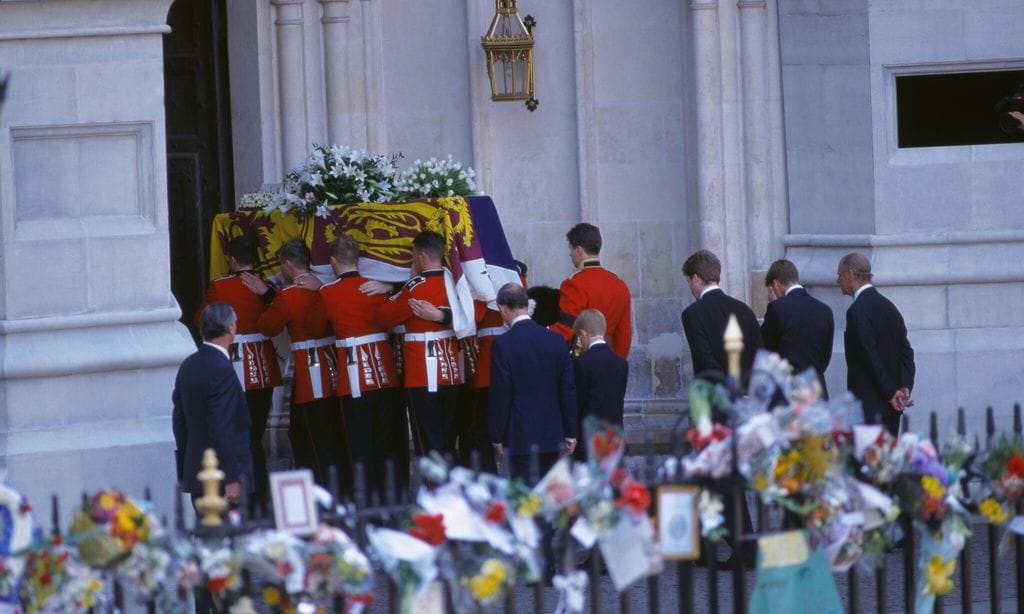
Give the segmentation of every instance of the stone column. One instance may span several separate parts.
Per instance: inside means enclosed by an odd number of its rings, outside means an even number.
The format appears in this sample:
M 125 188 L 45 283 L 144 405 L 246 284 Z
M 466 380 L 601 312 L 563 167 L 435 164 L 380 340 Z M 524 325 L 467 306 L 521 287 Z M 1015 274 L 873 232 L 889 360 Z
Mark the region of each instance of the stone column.
M 694 238 L 699 246 L 721 254 L 724 248 L 725 204 L 723 188 L 723 160 L 721 90 L 721 52 L 719 43 L 718 0 L 691 0 L 692 21 L 695 69 L 695 101 L 697 120 L 697 190 L 698 236 Z
M 742 116 L 746 209 L 748 260 L 751 271 L 751 298 L 763 298 L 763 275 L 776 253 L 775 225 L 773 219 L 771 165 L 768 132 L 771 128 L 766 81 L 767 66 L 765 37 L 766 19 L 766 0 L 740 0 L 737 5 L 740 18 L 742 82 Z M 756 300 L 757 305 L 759 314 L 763 311 L 760 300 Z
M 307 157 L 309 146 L 307 130 L 303 14 L 303 0 L 270 0 L 276 9 L 274 22 L 277 41 L 277 61 L 279 100 L 280 133 L 282 157 L 282 176 Z
M 576 113 L 577 149 L 579 173 L 580 207 L 580 220 L 600 225 L 600 213 L 597 174 L 597 127 L 595 107 L 593 22 L 590 0 L 574 0 L 573 24 L 575 41 L 574 62 L 576 81 Z
M 323 61 L 325 77 L 327 125 L 329 143 L 347 144 L 351 142 L 350 131 L 347 118 L 351 103 L 348 86 L 348 42 L 350 17 L 349 10 L 349 0 L 318 0 L 323 6 L 322 24 L 324 57 Z
M 384 112 L 383 87 L 382 34 L 378 4 L 372 0 L 361 0 L 365 94 L 367 148 L 373 152 L 382 153 L 387 152 L 387 143 Z
M 162 42 L 170 0 L 41 0 L 33 2 L 0 2 L 0 56 L 12 79 L 0 122 L 0 458 L 7 472 L 6 480 L 45 510 L 50 494 L 59 493 L 64 514 L 78 501 L 78 493 L 116 486 L 137 497 L 150 485 L 160 508 L 169 513 L 175 475 L 171 422 L 171 394 L 177 366 L 195 347 L 179 319 L 181 312 L 170 293 L 163 57 Z
M 481 8 L 487 5 L 475 0 L 466 0 L 467 34 L 467 49 L 470 90 L 470 104 L 473 159 L 472 164 L 476 174 L 476 185 L 481 194 L 493 194 L 492 170 L 491 95 L 486 63 L 486 58 L 481 45 L 481 37 L 488 27 L 491 13 Z

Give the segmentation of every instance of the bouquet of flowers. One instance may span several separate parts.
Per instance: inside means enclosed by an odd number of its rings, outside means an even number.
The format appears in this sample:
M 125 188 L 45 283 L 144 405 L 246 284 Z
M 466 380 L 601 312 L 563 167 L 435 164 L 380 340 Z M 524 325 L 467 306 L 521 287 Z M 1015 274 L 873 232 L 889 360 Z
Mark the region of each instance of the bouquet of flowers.
M 271 206 L 275 199 L 279 198 L 279 193 L 262 190 L 256 192 L 244 194 L 239 200 L 239 210 L 246 210 L 257 211 L 266 209 Z
M 439 160 L 435 158 L 425 161 L 415 160 L 412 165 L 401 174 L 394 186 L 400 200 L 419 198 L 462 196 L 476 194 L 476 188 L 473 180 L 475 176 L 473 169 L 454 161 L 450 155 L 445 159 Z
M 363 598 L 367 596 L 372 599 L 373 576 L 370 561 L 352 540 L 341 530 L 325 525 L 321 525 L 310 544 L 306 560 L 305 592 L 319 603 L 325 603 L 334 595 L 343 594 L 350 598 Z
M 331 146 L 315 145 L 312 154 L 285 177 L 283 191 L 272 200 L 265 210 L 279 209 L 283 212 L 294 211 L 301 216 L 315 215 L 326 218 L 331 204 L 348 204 L 364 202 L 380 202 L 394 200 L 396 194 L 395 189 L 396 161 L 400 156 L 371 154 L 364 150 L 356 150 L 343 146 Z
M 21 585 L 20 600 L 26 612 L 56 611 L 77 613 L 86 612 L 96 604 L 103 585 L 92 573 L 90 568 L 81 564 L 72 558 L 70 549 L 63 544 L 38 550 L 30 551 L 27 556 L 24 580 Z
M 152 532 L 159 529 L 159 522 L 152 513 L 148 502 L 137 502 L 118 491 L 99 491 L 87 499 L 82 507 L 74 512 L 70 528 L 71 541 L 76 544 L 82 561 L 92 566 L 103 567 L 115 565 L 127 557 L 136 543 L 149 540 Z
M 979 505 L 979 510 L 991 523 L 1000 524 L 1009 518 L 1008 510 L 1014 509 L 1024 490 L 1024 441 L 1017 437 L 1010 437 L 1003 435 L 994 444 L 981 464 L 981 470 L 988 483 L 988 496 L 982 499 Z

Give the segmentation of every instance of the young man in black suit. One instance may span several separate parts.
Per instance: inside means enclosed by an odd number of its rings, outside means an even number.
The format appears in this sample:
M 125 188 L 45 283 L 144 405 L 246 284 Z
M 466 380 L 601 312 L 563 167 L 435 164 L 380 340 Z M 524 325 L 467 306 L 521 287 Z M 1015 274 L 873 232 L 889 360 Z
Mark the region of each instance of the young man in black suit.
M 744 380 L 749 373 L 756 351 L 762 347 L 761 331 L 755 315 L 747 305 L 725 294 L 719 286 L 721 265 L 717 257 L 709 250 L 699 250 L 688 257 L 682 268 L 682 272 L 696 301 L 687 307 L 682 313 L 682 323 L 692 357 L 694 374 L 698 376 L 705 372 L 714 371 L 721 375 L 728 375 L 728 366 L 723 337 L 730 315 L 736 316 L 743 335 L 743 350 L 741 356 L 741 373 Z
M 915 374 L 914 352 L 909 342 L 904 319 L 893 303 L 883 296 L 873 287 L 870 261 L 864 255 L 855 252 L 846 255 L 840 261 L 837 272 L 837 282 L 843 293 L 853 297 L 853 302 L 846 312 L 846 328 L 844 336 L 848 390 L 862 402 L 865 420 L 870 423 L 884 425 L 891 434 L 898 434 L 901 414 L 913 405 L 911 397 Z
M 621 428 L 623 427 L 624 402 L 628 376 L 628 361 L 617 354 L 605 341 L 606 321 L 602 313 L 595 309 L 584 309 L 576 318 L 573 329 L 583 351 L 574 363 L 577 404 L 577 434 L 583 438 L 583 421 L 590 414 Z M 586 461 L 586 445 L 576 447 L 573 457 L 579 461 Z
M 216 452 L 220 469 L 225 475 L 224 494 L 230 504 L 239 504 L 244 483 L 247 494 L 253 491 L 253 468 L 250 441 L 250 419 L 244 392 L 227 353 L 236 333 L 236 316 L 229 304 L 215 301 L 205 307 L 200 316 L 200 331 L 203 341 L 197 352 L 185 359 L 178 371 L 172 396 L 173 406 L 172 422 L 176 446 L 180 459 L 179 476 L 184 491 L 191 493 L 193 501 L 202 494 L 202 486 L 197 478 L 205 450 L 212 447 Z
M 834 331 L 834 320 L 832 311 L 826 304 L 812 297 L 800 283 L 797 267 L 789 260 L 781 259 L 773 262 L 764 278 L 770 299 L 761 329 L 765 349 L 778 353 L 792 365 L 795 373 L 800 373 L 809 368 L 815 369 L 821 384 L 824 398 L 829 398 L 824 374 L 831 360 Z
M 509 331 L 495 338 L 492 348 L 490 372 L 489 417 L 490 436 L 497 455 L 507 454 L 511 477 L 530 481 L 530 451 L 535 445 L 540 454 L 540 477 L 557 461 L 560 453 L 571 453 L 576 445 L 576 400 L 572 360 L 562 337 L 534 322 L 528 314 L 528 298 L 525 289 L 518 284 L 508 283 L 499 290 L 497 304 L 503 320 Z

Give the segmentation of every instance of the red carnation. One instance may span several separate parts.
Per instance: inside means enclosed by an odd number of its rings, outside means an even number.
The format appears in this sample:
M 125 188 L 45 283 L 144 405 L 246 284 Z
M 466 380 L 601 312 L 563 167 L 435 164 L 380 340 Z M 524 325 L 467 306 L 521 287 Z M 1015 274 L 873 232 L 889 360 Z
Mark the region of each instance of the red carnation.
M 627 507 L 636 514 L 640 514 L 645 512 L 649 506 L 651 501 L 649 492 L 645 485 L 639 482 L 632 481 L 623 488 L 622 494 L 615 504 L 621 507 Z
M 1013 475 L 1019 477 L 1024 478 L 1024 457 L 1017 453 L 1013 453 L 1010 457 L 1007 463 L 1008 471 Z
M 485 511 L 484 516 L 487 521 L 498 524 L 504 522 L 506 515 L 505 505 L 500 501 L 493 501 L 487 508 Z
M 408 533 L 413 536 L 431 545 L 436 546 L 445 541 L 445 530 L 442 514 L 433 515 L 422 513 L 418 513 L 412 515 L 412 521 L 414 526 L 409 529 Z

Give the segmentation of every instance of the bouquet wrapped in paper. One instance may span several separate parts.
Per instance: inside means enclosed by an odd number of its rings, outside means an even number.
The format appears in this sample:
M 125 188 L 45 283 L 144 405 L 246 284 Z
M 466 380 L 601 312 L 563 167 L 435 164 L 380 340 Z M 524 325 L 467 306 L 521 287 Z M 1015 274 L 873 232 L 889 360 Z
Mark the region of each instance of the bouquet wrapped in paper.
M 154 530 L 159 530 L 159 522 L 153 514 L 148 502 L 138 502 L 115 490 L 98 492 L 86 499 L 83 506 L 74 512 L 70 527 L 71 541 L 76 544 L 81 560 L 93 567 L 107 567 L 115 565 L 126 558 L 137 543 L 149 540 Z

